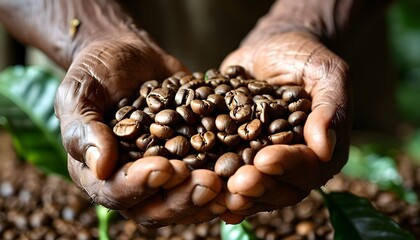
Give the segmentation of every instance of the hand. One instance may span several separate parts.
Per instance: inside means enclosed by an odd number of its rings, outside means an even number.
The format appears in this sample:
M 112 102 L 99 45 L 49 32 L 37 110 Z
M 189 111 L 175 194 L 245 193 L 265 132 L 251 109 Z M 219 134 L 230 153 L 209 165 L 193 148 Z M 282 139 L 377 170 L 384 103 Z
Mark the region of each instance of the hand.
M 112 131 L 104 122 L 105 116 L 110 114 L 120 100 L 124 98 L 133 99 L 143 81 L 154 79 L 161 79 L 185 68 L 178 61 L 161 50 L 145 35 L 131 33 L 94 41 L 84 47 L 75 57 L 63 81 L 58 90 L 55 104 L 56 114 L 60 120 L 63 143 L 68 153 L 68 166 L 70 174 L 75 183 L 86 191 L 94 201 L 111 209 L 119 210 L 127 217 L 134 219 L 140 224 L 152 227 L 167 225 L 181 219 L 186 222 L 206 221 L 216 217 L 220 209 L 215 212 L 206 203 L 216 197 L 221 188 L 221 183 L 215 173 L 207 170 L 190 171 L 182 161 L 165 159 L 161 157 L 148 157 L 122 165 L 118 158 L 117 141 Z
M 312 98 L 312 111 L 309 115 L 304 128 L 304 138 L 307 145 L 274 145 L 268 146 L 258 152 L 254 160 L 254 165 L 246 165 L 240 168 L 228 181 L 227 187 L 229 191 L 226 195 L 226 205 L 230 212 L 225 213 L 222 218 L 231 223 L 242 221 L 244 217 L 261 211 L 270 211 L 298 203 L 313 190 L 323 185 L 335 174 L 339 172 L 345 163 L 348 155 L 350 124 L 351 126 L 348 75 L 348 69 L 346 63 L 328 49 L 312 34 L 300 31 L 280 33 L 259 38 L 254 35 L 253 41 L 245 41 L 239 49 L 229 55 L 224 61 L 221 67 L 223 71 L 228 65 L 242 65 L 247 70 L 249 75 L 259 79 L 265 79 L 272 85 L 302 85 Z

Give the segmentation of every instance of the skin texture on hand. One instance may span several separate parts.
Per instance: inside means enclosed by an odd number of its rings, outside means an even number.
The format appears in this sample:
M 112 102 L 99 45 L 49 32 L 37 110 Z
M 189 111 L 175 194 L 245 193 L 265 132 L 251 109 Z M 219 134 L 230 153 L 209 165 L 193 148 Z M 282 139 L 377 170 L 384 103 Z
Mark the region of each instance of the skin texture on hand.
M 230 212 L 225 213 L 221 218 L 233 223 L 240 221 L 246 216 L 262 211 L 269 211 L 298 203 L 313 190 L 323 185 L 335 174 L 339 172 L 345 163 L 348 155 L 349 141 L 349 134 L 351 125 L 348 68 L 344 61 L 325 47 L 314 35 L 303 31 L 292 31 L 269 35 L 265 35 L 259 41 L 254 35 L 252 41 L 245 41 L 238 50 L 232 53 L 226 58 L 221 67 L 223 71 L 227 66 L 236 64 L 244 66 L 250 76 L 260 79 L 266 79 L 271 85 L 302 85 L 312 98 L 312 111 L 309 115 L 304 128 L 304 138 L 307 145 L 276 145 L 268 146 L 258 152 L 254 160 L 254 165 L 246 165 L 240 168 L 228 181 L 227 187 L 229 191 L 226 195 L 226 205 Z

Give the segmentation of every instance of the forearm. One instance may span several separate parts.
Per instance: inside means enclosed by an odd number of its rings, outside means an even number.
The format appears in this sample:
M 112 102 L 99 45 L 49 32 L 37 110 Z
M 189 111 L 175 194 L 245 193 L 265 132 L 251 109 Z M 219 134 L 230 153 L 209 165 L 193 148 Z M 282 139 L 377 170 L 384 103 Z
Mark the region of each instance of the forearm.
M 334 45 L 339 41 L 341 37 L 350 31 L 354 30 L 354 27 L 364 22 L 376 12 L 381 11 L 392 0 L 277 0 L 267 15 L 262 18 L 254 30 L 250 33 L 245 42 L 252 42 L 258 40 L 262 36 L 275 34 L 280 32 L 295 31 L 302 31 L 311 33 L 325 43 Z
M 66 70 L 72 61 L 76 54 L 92 41 L 105 38 L 114 35 L 120 35 L 124 32 L 128 32 L 137 31 L 132 24 L 131 18 L 121 11 L 117 4 L 113 1 L 107 0 L 28 0 L 0 0 L 0 21 L 11 35 L 23 43 L 40 49 Z

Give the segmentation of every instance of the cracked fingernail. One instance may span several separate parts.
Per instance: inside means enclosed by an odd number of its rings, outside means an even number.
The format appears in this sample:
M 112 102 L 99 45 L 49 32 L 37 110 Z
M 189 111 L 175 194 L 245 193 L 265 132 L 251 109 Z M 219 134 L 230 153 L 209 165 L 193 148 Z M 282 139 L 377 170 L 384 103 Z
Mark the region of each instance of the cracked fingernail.
M 198 186 L 195 187 L 192 194 L 192 202 L 196 205 L 201 206 L 208 202 L 217 196 L 217 193 L 210 189 L 206 187 L 198 185 Z

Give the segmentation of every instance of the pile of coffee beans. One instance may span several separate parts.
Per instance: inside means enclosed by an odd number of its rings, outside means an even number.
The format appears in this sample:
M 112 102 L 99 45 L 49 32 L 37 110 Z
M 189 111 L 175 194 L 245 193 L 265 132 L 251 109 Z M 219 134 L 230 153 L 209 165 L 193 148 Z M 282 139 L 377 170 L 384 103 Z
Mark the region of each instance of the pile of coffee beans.
M 229 177 L 241 166 L 245 164 L 253 164 L 254 157 L 259 150 L 268 145 L 275 144 L 289 144 L 304 143 L 303 136 L 304 125 L 311 108 L 311 101 L 307 92 L 300 86 L 273 86 L 262 80 L 251 79 L 246 76 L 245 69 L 240 66 L 230 66 L 223 75 L 218 69 L 210 69 L 204 72 L 195 72 L 191 74 L 179 73 L 173 75 L 160 82 L 156 80 L 150 80 L 141 85 L 136 100 L 123 99 L 119 102 L 115 115 L 110 124 L 120 143 L 120 156 L 125 161 L 132 161 L 142 157 L 151 156 L 162 156 L 168 158 L 182 159 L 192 169 L 204 168 L 212 170 L 222 177 Z

